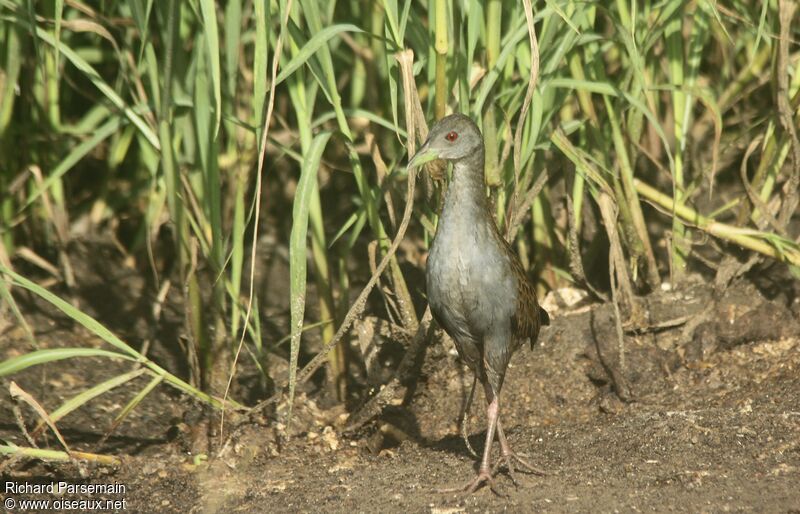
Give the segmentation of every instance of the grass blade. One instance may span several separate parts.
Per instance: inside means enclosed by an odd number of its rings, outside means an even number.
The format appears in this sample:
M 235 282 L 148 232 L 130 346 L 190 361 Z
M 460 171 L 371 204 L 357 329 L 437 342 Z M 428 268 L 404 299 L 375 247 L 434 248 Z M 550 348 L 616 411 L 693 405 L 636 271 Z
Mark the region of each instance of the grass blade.
M 48 425 L 64 449 L 69 453 L 70 449 L 54 422 L 41 405 L 34 397 L 22 389 L 13 381 L 10 382 L 9 389 L 10 396 L 14 399 L 18 399 L 26 403 L 35 411 L 42 421 L 44 423 Z
M 163 377 L 159 376 L 154 376 L 147 385 L 134 396 L 123 408 L 113 421 L 111 425 L 102 438 L 102 442 L 113 432 L 135 407 L 139 405 L 153 389 L 163 381 Z
M 44 349 L 31 352 L 0 362 L 0 377 L 16 373 L 21 371 L 29 367 L 61 360 L 82 357 L 97 357 L 114 358 L 130 360 L 136 360 L 123 354 L 106 350 L 90 348 L 58 348 L 56 349 Z
M 15 284 L 28 290 L 52 304 L 65 314 L 105 341 L 124 353 L 108 352 L 111 356 L 125 358 L 139 362 L 156 374 L 162 376 L 171 385 L 182 391 L 208 403 L 214 407 L 221 408 L 222 404 L 219 400 L 203 392 L 162 368 L 150 360 L 120 339 L 104 326 L 88 315 L 77 309 L 51 292 L 0 264 L 0 272 L 12 278 Z M 0 364 L 0 376 L 12 365 L 7 365 L 8 361 Z M 226 400 L 234 408 L 239 409 L 243 407 L 231 400 Z M 102 350 L 88 349 L 83 349 L 98 352 Z M 21 359 L 27 356 L 22 356 L 11 360 Z M 65 355 L 61 358 L 69 358 L 71 355 Z
M 330 39 L 343 32 L 356 32 L 360 33 L 365 31 L 354 25 L 350 24 L 337 24 L 325 28 L 315 34 L 286 65 L 281 67 L 281 71 L 276 78 L 276 85 L 284 81 L 301 66 L 307 63 L 318 50 L 328 43 Z
M 83 391 L 66 401 L 59 407 L 50 413 L 49 418 L 54 423 L 58 421 L 68 414 L 96 397 L 101 395 L 146 373 L 146 369 L 141 367 L 114 377 Z M 32 432 L 34 439 L 39 434 L 44 426 L 44 420 L 42 420 Z
M 323 151 L 332 134 L 328 132 L 323 132 L 314 137 L 303 164 L 301 174 L 295 195 L 293 207 L 293 221 L 290 239 L 290 295 L 291 329 L 290 359 L 289 376 L 289 408 L 287 418 L 291 419 L 292 405 L 295 392 L 297 365 L 304 320 L 306 293 L 307 271 L 307 253 L 308 243 L 307 238 L 309 211 L 311 204 L 311 197 L 317 184 L 318 171 Z
M 151 128 L 119 95 L 115 90 L 108 85 L 96 69 L 69 47 L 61 42 L 57 42 L 47 31 L 38 27 L 30 27 L 25 20 L 13 16 L 11 20 L 24 26 L 28 29 L 33 29 L 37 37 L 60 52 L 99 89 L 101 93 L 133 123 L 145 137 L 148 142 L 156 149 L 160 149 L 158 138 Z
M 214 102 L 216 110 L 216 118 L 213 136 L 215 140 L 218 134 L 221 121 L 222 108 L 220 56 L 219 38 L 215 4 L 214 0 L 200 0 L 200 5 L 204 28 L 203 33 L 206 44 L 210 66 L 211 78 Z

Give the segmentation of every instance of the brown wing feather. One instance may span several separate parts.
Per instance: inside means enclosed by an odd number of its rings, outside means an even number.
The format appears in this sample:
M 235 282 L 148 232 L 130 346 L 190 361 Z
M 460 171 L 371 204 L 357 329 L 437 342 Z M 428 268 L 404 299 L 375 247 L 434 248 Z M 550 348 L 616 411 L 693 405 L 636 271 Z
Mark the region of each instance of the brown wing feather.
M 528 278 L 519 259 L 507 242 L 503 239 L 504 246 L 507 252 L 517 283 L 517 304 L 515 313 L 512 319 L 512 330 L 519 340 L 529 339 L 532 348 L 537 338 L 542 325 L 549 325 L 549 315 L 539 306 L 535 288 Z

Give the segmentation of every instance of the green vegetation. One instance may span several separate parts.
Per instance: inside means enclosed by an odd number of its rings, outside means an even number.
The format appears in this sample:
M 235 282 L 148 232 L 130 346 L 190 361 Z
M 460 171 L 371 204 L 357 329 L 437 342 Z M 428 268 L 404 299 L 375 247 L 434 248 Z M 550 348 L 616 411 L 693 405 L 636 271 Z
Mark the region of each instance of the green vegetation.
M 791 0 L 617 2 L 432 0 L 427 1 L 191 0 L 64 1 L 0 0 L 0 309 L 24 329 L 31 343 L 22 355 L 0 363 L 0 377 L 37 364 L 87 355 L 134 360 L 152 380 L 123 409 L 126 414 L 162 381 L 219 408 L 241 359 L 250 359 L 266 379 L 281 341 L 264 338 L 253 276 L 259 234 L 272 233 L 289 252 L 290 290 L 284 292 L 292 395 L 297 378 L 298 358 L 310 331 L 318 331 L 322 344 L 335 343 L 327 356 L 330 393 L 345 400 L 356 357 L 341 336 L 366 303 L 350 296 L 362 286 L 352 270 L 386 260 L 380 291 L 387 315 L 409 335 L 418 329 L 422 291 L 410 284 L 406 255 L 391 244 L 401 225 L 395 216 L 407 203 L 405 161 L 427 132 L 426 122 L 452 111 L 466 112 L 481 125 L 487 142 L 486 177 L 498 220 L 542 292 L 576 282 L 615 299 L 618 285 L 628 298 L 681 278 L 691 266 L 711 274 L 717 266 L 755 255 L 785 263 L 798 276 L 800 253 L 795 215 L 800 180 L 798 15 Z M 76 233 L 112 233 L 159 290 L 183 303 L 190 380 L 180 380 L 66 301 L 75 285 L 68 248 Z M 39 349 L 35 334 L 15 300 L 23 289 L 45 299 L 108 344 L 108 348 Z M 407 238 L 428 242 L 434 233 L 438 186 L 417 197 Z M 112 387 L 122 387 L 141 373 L 128 372 L 96 386 L 50 414 L 53 421 Z M 290 230 L 263 224 L 292 212 Z M 51 292 L 37 283 L 55 277 Z M 245 409 L 228 398 L 228 409 Z

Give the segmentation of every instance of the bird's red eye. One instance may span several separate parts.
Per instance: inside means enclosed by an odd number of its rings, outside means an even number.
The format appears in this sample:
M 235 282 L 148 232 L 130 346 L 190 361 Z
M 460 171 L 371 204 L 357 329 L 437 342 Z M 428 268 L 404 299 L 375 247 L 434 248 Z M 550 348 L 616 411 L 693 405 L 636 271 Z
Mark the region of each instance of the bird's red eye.
M 450 131 L 445 137 L 449 142 L 454 142 L 458 137 L 458 133 L 454 131 Z

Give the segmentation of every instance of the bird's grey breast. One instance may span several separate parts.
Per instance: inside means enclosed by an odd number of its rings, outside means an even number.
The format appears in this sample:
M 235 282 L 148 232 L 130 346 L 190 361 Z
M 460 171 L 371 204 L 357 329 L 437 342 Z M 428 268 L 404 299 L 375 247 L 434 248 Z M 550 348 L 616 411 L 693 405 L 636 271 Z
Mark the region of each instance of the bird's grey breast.
M 445 218 L 444 214 L 431 249 L 426 270 L 426 278 L 429 301 L 433 312 L 453 339 L 464 338 L 478 341 L 490 330 L 507 328 L 503 324 L 509 324 L 516 305 L 516 284 L 508 259 L 492 233 L 493 227 L 485 222 L 480 222 L 467 215 L 456 218 Z

